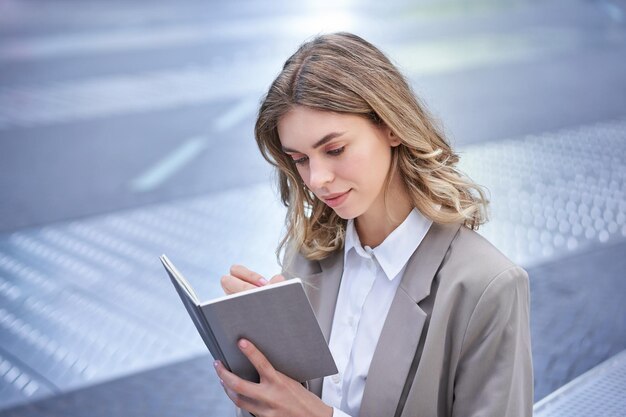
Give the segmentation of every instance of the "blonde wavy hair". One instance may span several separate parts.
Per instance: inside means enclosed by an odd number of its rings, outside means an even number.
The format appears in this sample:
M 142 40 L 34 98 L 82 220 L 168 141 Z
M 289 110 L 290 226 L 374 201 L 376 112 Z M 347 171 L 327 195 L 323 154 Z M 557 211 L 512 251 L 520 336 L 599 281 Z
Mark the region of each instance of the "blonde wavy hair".
M 454 152 L 401 73 L 379 49 L 356 35 L 343 32 L 319 36 L 301 46 L 285 63 L 282 70 L 270 87 L 261 104 L 255 126 L 255 138 L 263 157 L 276 168 L 278 185 L 282 202 L 287 208 L 286 231 L 276 251 L 278 261 L 282 250 L 288 241 L 309 260 L 321 260 L 343 246 L 347 222 L 306 188 L 291 157 L 283 152 L 277 128 L 278 121 L 295 106 L 304 106 L 319 110 L 358 115 L 367 118 L 375 125 L 385 124 L 401 141 L 400 145 L 392 148 L 392 163 L 384 185 L 385 197 L 393 174 L 398 172 L 414 205 L 422 214 L 436 223 L 461 223 L 474 230 L 487 220 L 487 200 L 483 190 L 457 170 L 458 155 Z

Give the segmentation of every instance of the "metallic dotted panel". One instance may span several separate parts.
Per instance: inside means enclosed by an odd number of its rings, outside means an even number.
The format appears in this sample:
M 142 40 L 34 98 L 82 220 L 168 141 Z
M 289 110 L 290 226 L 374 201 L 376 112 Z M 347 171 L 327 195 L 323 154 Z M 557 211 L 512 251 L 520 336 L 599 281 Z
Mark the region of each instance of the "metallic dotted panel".
M 241 263 L 267 276 L 279 271 L 273 254 L 283 228 L 284 209 L 268 185 L 264 184 L 187 200 L 15 232 L 0 237 L 0 408 L 149 368 L 207 352 L 157 258 L 165 252 L 193 284 L 201 298 L 208 299 L 221 294 L 219 279 L 233 263 Z M 492 192 L 492 221 L 480 231 L 511 258 L 525 267 L 583 250 L 626 239 L 626 202 L 625 193 L 626 121 L 617 121 L 541 135 L 473 146 L 463 150 L 461 169 Z
M 614 417 L 622 417 L 626 415 L 626 350 L 625 350 L 574 380 L 539 402 L 535 406 L 534 413 L 535 417 L 587 417 L 591 416 Z
M 63 391 L 186 358 L 206 351 L 159 262 L 158 255 L 165 252 L 191 280 L 201 298 L 208 299 L 221 294 L 219 279 L 235 260 L 266 274 L 276 270 L 274 251 L 284 214 L 268 186 L 259 186 L 198 199 L 17 232 L 0 237 L 0 353 L 4 365 L 0 369 L 0 406 L 4 407 L 48 394 L 51 390 L 35 390 L 23 381 L 27 377 L 41 386 L 55 387 Z M 22 362 L 35 371 L 33 375 L 19 369 Z
M 487 224 L 482 233 L 500 249 L 517 262 L 527 267 L 601 244 L 608 244 L 626 239 L 626 119 L 551 133 L 525 137 L 520 140 L 509 140 L 489 143 L 469 148 L 461 156 L 461 168 L 479 183 L 487 186 L 493 200 L 491 213 L 493 221 Z

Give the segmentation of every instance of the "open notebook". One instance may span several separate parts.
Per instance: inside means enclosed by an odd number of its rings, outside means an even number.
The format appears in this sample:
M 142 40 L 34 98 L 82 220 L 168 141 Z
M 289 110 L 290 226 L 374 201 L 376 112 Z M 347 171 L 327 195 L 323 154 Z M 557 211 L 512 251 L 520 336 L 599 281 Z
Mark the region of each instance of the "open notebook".
M 214 359 L 219 360 L 232 372 L 249 381 L 258 382 L 259 376 L 255 369 L 236 344 L 241 337 L 250 340 L 267 358 L 276 370 L 300 382 L 335 374 L 338 372 L 330 351 L 303 288 L 302 281 L 297 278 L 221 297 L 201 303 L 189 283 L 166 256 L 162 254 L 160 258 L 177 292 Z

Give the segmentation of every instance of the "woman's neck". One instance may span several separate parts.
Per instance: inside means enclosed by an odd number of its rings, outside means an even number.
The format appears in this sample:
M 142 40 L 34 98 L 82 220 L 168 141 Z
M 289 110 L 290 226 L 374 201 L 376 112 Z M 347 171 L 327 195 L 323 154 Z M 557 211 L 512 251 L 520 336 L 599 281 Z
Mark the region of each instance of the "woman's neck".
M 371 207 L 367 212 L 355 219 L 355 225 L 361 244 L 373 248 L 381 244 L 386 238 L 390 234 L 407 218 L 413 208 L 413 205 L 407 193 L 396 189 L 390 189 L 387 200 L 387 206 L 382 202 Z

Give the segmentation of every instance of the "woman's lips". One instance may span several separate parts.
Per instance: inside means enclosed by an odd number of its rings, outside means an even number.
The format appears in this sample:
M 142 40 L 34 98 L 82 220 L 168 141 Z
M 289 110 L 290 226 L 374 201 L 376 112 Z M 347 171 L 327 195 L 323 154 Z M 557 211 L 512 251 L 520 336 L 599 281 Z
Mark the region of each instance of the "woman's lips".
M 326 204 L 331 207 L 336 207 L 342 204 L 347 198 L 350 191 L 349 189 L 348 191 L 333 198 L 325 198 L 323 199 Z

